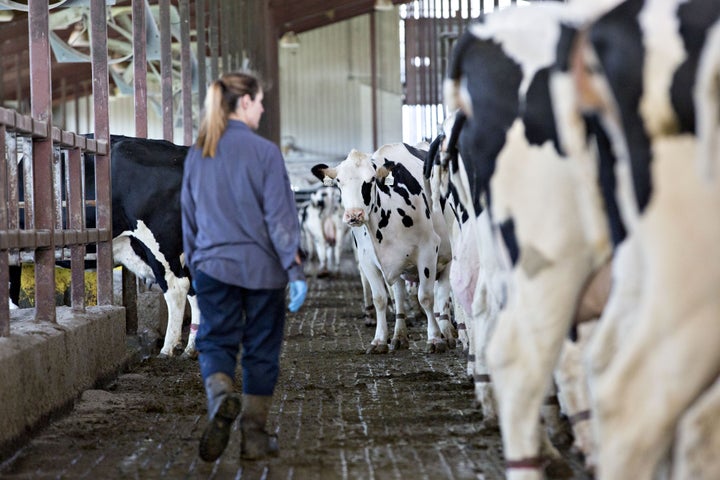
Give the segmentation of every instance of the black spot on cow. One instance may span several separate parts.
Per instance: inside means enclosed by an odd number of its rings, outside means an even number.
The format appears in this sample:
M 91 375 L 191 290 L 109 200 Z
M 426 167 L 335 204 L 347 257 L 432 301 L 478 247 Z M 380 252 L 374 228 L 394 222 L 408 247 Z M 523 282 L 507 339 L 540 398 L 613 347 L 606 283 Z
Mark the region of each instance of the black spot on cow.
M 372 183 L 373 182 L 363 182 L 361 189 L 364 204 L 368 207 L 371 203 Z
M 376 238 L 379 244 L 380 243 L 381 243 L 383 239 L 383 236 L 380 229 L 379 228 L 376 232 Z
M 380 214 L 380 220 L 378 224 L 378 228 L 381 229 L 385 228 L 388 225 L 391 212 L 390 210 L 385 210 L 381 209 Z
M 708 30 L 720 16 L 720 2 L 692 1 L 679 5 L 677 13 L 680 23 L 679 32 L 682 38 L 687 56 L 685 60 L 678 68 L 673 78 L 670 90 L 672 104 L 679 121 L 679 133 L 695 133 L 695 117 L 693 96 L 692 96 L 699 58 L 706 40 Z
M 549 68 L 545 68 L 540 70 L 535 74 L 526 94 L 524 103 L 522 107 L 522 118 L 525 128 L 525 135 L 529 144 L 540 146 L 551 140 L 558 154 L 562 154 L 555 125 L 553 110 L 549 88 Z
M 638 17 L 644 2 L 637 0 L 632 0 L 623 3 L 606 14 L 593 24 L 589 37 L 610 86 L 616 98 L 627 140 L 634 190 L 639 210 L 643 212 L 649 201 L 652 191 L 650 162 L 651 158 L 650 143 L 644 123 L 640 113 L 639 102 L 643 95 L 643 67 L 645 63 L 645 49 Z
M 459 135 L 459 150 L 464 161 L 476 213 L 481 212 L 481 197 L 488 193 L 490 180 L 495 168 L 497 156 L 505 144 L 506 133 L 518 115 L 519 109 L 518 91 L 522 78 L 522 71 L 519 65 L 505 54 L 501 45 L 493 40 L 480 40 L 467 30 L 456 43 L 449 67 L 449 78 L 459 81 L 464 78 L 472 101 L 473 116 L 465 121 Z
M 500 230 L 503 241 L 509 253 L 512 264 L 515 265 L 519 257 L 519 248 L 516 236 L 514 230 L 514 222 L 512 218 L 503 222 L 500 226 Z
M 422 197 L 425 207 L 425 217 L 428 219 L 430 219 L 430 209 L 428 201 L 426 196 L 423 192 Z
M 383 166 L 392 173 L 394 180 L 392 187 L 392 191 L 404 199 L 405 203 L 409 206 L 414 208 L 410 196 L 415 195 L 420 195 L 423 191 L 421 184 L 407 169 L 404 165 L 386 159 Z
M 411 217 L 407 215 L 403 209 L 399 208 L 397 210 L 398 213 L 401 217 L 403 225 L 408 228 L 412 226 L 414 222 L 413 221 Z
M 598 178 L 612 240 L 614 246 L 618 246 L 624 239 L 626 235 L 626 231 L 625 226 L 620 214 L 619 207 L 617 203 L 615 170 L 616 158 L 612 151 L 612 147 L 609 139 L 598 117 L 594 115 L 586 115 L 584 119 L 586 126 L 588 132 L 594 136 L 597 147 L 599 161 L 598 164 Z
M 428 268 L 426 267 L 425 267 L 423 272 L 426 278 L 429 278 L 430 277 L 430 273 Z

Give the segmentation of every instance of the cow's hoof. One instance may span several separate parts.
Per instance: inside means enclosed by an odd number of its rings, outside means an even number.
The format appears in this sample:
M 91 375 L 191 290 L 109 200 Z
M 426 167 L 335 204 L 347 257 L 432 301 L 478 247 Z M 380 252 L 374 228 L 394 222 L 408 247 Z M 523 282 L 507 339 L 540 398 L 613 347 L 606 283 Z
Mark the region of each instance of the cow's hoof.
M 171 354 L 163 353 L 162 351 L 158 354 L 157 358 L 161 359 L 165 359 L 173 357 L 172 356 Z
M 191 360 L 196 360 L 198 357 L 198 351 L 194 350 L 189 352 L 186 351 L 182 353 L 181 357 L 182 359 Z
M 410 348 L 409 341 L 407 338 L 393 338 L 390 344 L 390 349 L 393 350 L 406 350 Z
M 377 345 L 371 344 L 369 348 L 367 349 L 366 353 L 369 354 L 386 354 L 389 352 L 389 348 L 387 344 L 388 343 L 382 343 Z
M 438 339 L 427 342 L 426 353 L 444 353 L 449 349 L 446 341 Z

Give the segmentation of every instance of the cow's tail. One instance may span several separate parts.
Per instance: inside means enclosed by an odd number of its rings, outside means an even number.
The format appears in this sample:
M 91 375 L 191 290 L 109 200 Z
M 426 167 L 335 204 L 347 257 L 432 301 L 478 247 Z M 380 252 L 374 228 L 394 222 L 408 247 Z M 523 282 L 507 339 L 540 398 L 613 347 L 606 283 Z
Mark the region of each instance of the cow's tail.
M 697 158 L 700 175 L 708 180 L 714 180 L 720 163 L 720 20 L 708 32 L 704 49 L 701 56 L 697 73 L 696 88 L 694 92 L 694 98 L 696 114 L 698 143 Z
M 471 112 L 471 105 L 467 102 L 467 98 L 462 92 L 462 66 L 465 53 L 469 46 L 476 42 L 477 38 L 467 29 L 457 41 L 453 49 L 449 64 L 447 77 L 444 82 L 443 89 L 444 100 L 448 111 L 453 111 L 460 108 L 467 112 Z

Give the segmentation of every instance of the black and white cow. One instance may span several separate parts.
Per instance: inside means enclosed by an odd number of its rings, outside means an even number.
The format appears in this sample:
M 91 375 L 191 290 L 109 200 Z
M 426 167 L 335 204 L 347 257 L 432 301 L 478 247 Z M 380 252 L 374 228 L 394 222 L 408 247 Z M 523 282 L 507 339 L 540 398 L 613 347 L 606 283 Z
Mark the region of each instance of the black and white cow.
M 720 93 L 720 2 L 712 0 L 626 0 L 581 30 L 569 28 L 565 33 L 573 50 L 566 65 L 559 66 L 555 101 L 561 111 L 597 111 L 607 130 L 619 163 L 617 168 L 621 210 L 629 228 L 628 239 L 620 246 L 613 262 L 613 290 L 597 331 L 590 345 L 588 358 L 594 429 L 598 446 L 598 478 L 652 478 L 667 455 L 678 431 L 680 440 L 701 436 L 703 426 L 679 420 L 696 405 L 720 373 L 720 304 L 717 293 L 720 289 L 720 222 L 714 221 L 720 201 L 720 180 L 710 173 L 717 168 L 718 100 Z M 560 124 L 570 152 L 581 136 L 571 114 Z M 690 453 L 686 443 L 675 450 L 673 471 L 686 472 Z M 700 467 L 691 478 L 714 478 Z M 687 433 L 695 427 L 695 436 Z
M 317 275 L 326 276 L 331 273 L 336 273 L 339 267 L 347 228 L 342 221 L 343 210 L 340 201 L 340 191 L 333 187 L 322 187 L 311 194 L 309 201 L 302 207 L 300 213 L 301 227 L 305 235 L 308 248 L 312 247 L 317 256 L 319 265 Z
M 506 302 L 499 315 L 487 349 L 487 360 L 497 401 L 509 479 L 542 478 L 542 455 L 559 455 L 545 439 L 540 423 L 540 412 L 553 386 L 552 376 L 585 286 L 595 271 L 607 264 L 611 253 L 611 239 L 606 214 L 610 200 L 603 198 L 598 179 L 598 165 L 593 131 L 589 130 L 576 154 L 571 159 L 561 147 L 554 120 L 554 112 L 549 81 L 561 38 L 562 22 L 577 24 L 588 18 L 589 12 L 553 2 L 508 9 L 484 16 L 470 26 L 454 47 L 445 99 L 449 106 L 461 105 L 467 118 L 460 133 L 459 147 L 469 192 L 464 194 L 476 214 L 487 209 L 496 236 L 501 238 L 501 258 L 507 258 Z M 588 453 L 587 462 L 592 465 L 592 436 L 587 421 L 575 426 L 576 441 Z M 573 417 L 587 406 L 574 400 L 583 396 L 565 396 L 564 411 Z
M 176 350 L 182 348 L 181 337 L 186 298 L 191 307 L 191 327 L 187 345 L 183 352 L 184 356 L 195 356 L 195 338 L 200 317 L 188 271 L 184 266 L 181 230 L 180 195 L 184 161 L 189 147 L 179 146 L 167 141 L 111 135 L 112 218 L 113 257 L 116 264 L 122 264 L 145 282 L 155 283 L 162 289 L 168 310 L 167 328 L 160 356 L 173 356 Z M 89 154 L 85 160 L 85 181 L 88 198 L 94 198 L 94 160 Z M 95 208 L 87 207 L 86 214 L 88 228 L 95 228 Z M 12 295 L 19 290 L 19 268 L 17 278 L 13 278 Z
M 325 182 L 335 181 L 341 191 L 342 201 L 345 210 L 343 219 L 351 228 L 357 245 L 360 265 L 371 286 L 377 319 L 376 332 L 368 353 L 387 353 L 389 337 L 386 318 L 388 298 L 385 282 L 393 289 L 396 312 L 396 323 L 390 347 L 397 349 L 409 347 L 404 311 L 405 286 L 403 278 L 418 281 L 418 300 L 427 318 L 427 343 L 429 352 L 443 351 L 455 345 L 456 331 L 450 320 L 450 292 L 448 277 L 451 255 L 443 220 L 439 213 L 432 210 L 424 188 L 422 171 L 425 152 L 408 145 L 399 143 L 384 145 L 372 155 L 353 150 L 343 162 L 332 168 L 320 163 L 312 168 L 313 175 Z M 438 323 L 433 308 L 438 312 Z
M 195 356 L 195 336 L 201 319 L 188 271 L 184 264 L 181 230 L 180 195 L 184 161 L 189 147 L 175 145 L 169 141 L 116 136 L 111 136 L 112 187 L 113 253 L 115 262 L 123 264 L 140 278 L 157 283 L 163 292 L 168 310 L 167 328 L 160 355 L 172 356 L 175 350 L 182 348 L 181 337 L 186 298 L 191 307 L 191 322 L 189 338 L 183 356 Z

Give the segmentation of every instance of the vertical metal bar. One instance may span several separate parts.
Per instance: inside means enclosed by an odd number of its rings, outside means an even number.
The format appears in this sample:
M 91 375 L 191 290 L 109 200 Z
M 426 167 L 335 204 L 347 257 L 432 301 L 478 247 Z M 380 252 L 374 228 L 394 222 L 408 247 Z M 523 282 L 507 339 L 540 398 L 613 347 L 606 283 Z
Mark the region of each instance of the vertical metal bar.
M 243 40 L 241 35 L 234 34 L 232 37 L 234 41 L 233 54 L 235 61 L 235 69 L 242 69 L 242 48 Z M 232 25 L 242 25 L 243 17 L 243 13 L 242 9 L 244 5 L 243 2 L 233 2 L 234 8 L 234 14 L 235 20 Z M 274 80 L 279 81 L 279 78 Z
M 49 35 L 49 12 L 47 0 L 30 0 L 28 6 L 28 22 L 30 47 L 30 91 L 32 118 L 47 123 L 47 130 L 45 138 L 35 138 L 32 159 L 34 174 L 34 194 L 36 205 L 42 206 L 35 211 L 35 227 L 50 237 L 46 239 L 50 245 L 35 249 L 35 276 L 36 300 L 35 321 L 56 322 L 55 299 L 54 204 L 52 192 L 52 142 L 51 129 L 52 125 L 51 70 Z
M 4 135 L 4 140 L 6 144 L 7 160 L 7 179 L 11 182 L 7 185 L 8 213 L 8 229 L 19 229 L 19 189 L 18 174 L 17 151 L 17 138 L 15 132 Z
M 9 272 L 8 250 L 0 250 L 0 285 L 3 289 L 0 293 L 0 337 L 7 337 L 10 335 L 9 322 L 9 290 L 5 287 L 10 283 Z M 4 155 L 0 160 L 0 230 L 8 230 L 8 203 L 6 200 L 8 197 L 7 185 L 10 178 L 8 175 L 8 162 Z M 0 123 L 0 152 L 4 152 L 6 148 L 5 136 L 6 134 L 6 126 Z
M 206 42 L 207 34 L 205 8 L 206 5 L 205 0 L 196 0 L 196 24 L 195 26 L 197 38 L 197 49 L 198 73 L 198 111 L 201 111 L 203 107 L 207 89 L 207 74 L 206 70 L 207 48 Z
M 189 0 L 179 0 L 180 27 L 181 33 L 181 63 L 183 126 L 183 139 L 184 145 L 191 145 L 193 140 L 192 103 L 192 73 L 191 56 L 190 33 L 190 13 Z
M 66 78 L 62 77 L 61 80 L 60 94 L 61 98 L 60 103 L 60 113 L 61 121 L 56 121 L 53 123 L 61 128 L 66 129 L 67 123 L 67 104 L 66 106 L 67 98 L 67 83 Z
M 90 97 L 89 90 L 87 82 L 83 82 L 83 92 L 85 100 L 85 113 L 86 131 L 90 131 L 90 123 L 91 115 L 92 111 L 90 103 Z
M 53 148 L 52 153 L 52 184 L 53 198 L 55 199 L 54 208 L 55 209 L 54 216 L 55 221 L 54 226 L 56 230 L 63 230 L 62 219 L 63 215 L 62 194 L 62 174 L 61 170 L 62 164 L 62 154 L 58 148 Z
M 68 220 L 68 228 L 72 230 L 81 230 L 85 228 L 84 218 L 83 171 L 81 167 L 82 158 L 80 149 L 74 148 L 68 151 L 68 157 L 66 181 Z M 71 302 L 72 310 L 78 312 L 85 312 L 84 261 L 86 246 L 82 244 L 75 244 L 70 247 L 71 255 Z
M 373 151 L 378 150 L 378 137 L 377 114 L 377 57 L 378 53 L 377 49 L 376 32 L 376 13 L 373 11 L 370 15 L 370 52 L 371 74 L 371 104 L 372 126 L 372 133 Z
M 134 103 L 135 107 L 135 136 L 146 139 L 148 135 L 147 90 L 147 58 L 146 17 L 145 0 L 132 0 L 133 32 Z M 130 334 L 136 334 L 138 322 L 137 311 L 137 279 L 135 275 L 123 266 L 121 270 L 122 294 L 122 303 L 126 310 L 126 332 Z
M 74 100 L 74 111 L 75 121 L 74 132 L 80 132 L 80 88 L 77 84 L 73 86 Z
M 171 32 L 170 23 L 170 0 L 159 0 L 159 13 L 161 53 L 161 86 L 162 108 L 163 139 L 173 142 L 173 103 L 172 80 Z
M 211 81 L 215 81 L 219 76 L 219 23 L 218 0 L 210 0 L 210 23 L 209 27 L 210 39 L 211 63 Z
M 95 140 L 107 142 L 108 150 L 106 155 L 98 154 L 95 157 L 97 228 L 108 232 L 112 232 L 111 176 L 110 136 L 109 129 L 109 98 L 106 6 L 105 2 L 93 1 L 91 5 L 91 39 L 92 73 L 95 127 Z M 97 295 L 98 305 L 113 305 L 112 246 L 111 239 L 98 241 L 97 262 Z
M 24 222 L 24 229 L 29 230 L 37 228 L 35 220 L 35 196 L 34 192 L 33 147 L 32 141 L 26 137 L 19 137 L 21 142 L 22 158 L 23 180 L 24 196 L 23 200 Z
M 0 60 L 0 71 L 3 72 L 7 71 L 6 68 L 5 61 L 7 57 L 6 50 L 6 46 L 10 42 L 5 41 L 0 49 L 0 55 L 2 55 L 2 60 Z M 5 100 L 4 75 L 0 73 L 0 106 L 4 106 Z
M 147 106 L 147 52 L 146 29 L 145 0 L 132 0 L 133 44 L 133 74 L 135 117 L 135 133 L 137 137 L 146 138 L 148 133 Z
M 17 52 L 15 56 L 16 74 L 16 85 L 15 83 L 16 91 L 16 96 L 17 110 L 21 113 L 25 113 L 23 110 L 24 105 L 22 103 L 22 83 L 21 74 L 22 70 L 21 65 L 21 54 Z
M 230 63 L 230 32 L 231 28 L 230 17 L 226 12 L 227 4 L 226 0 L 220 0 L 219 11 L 221 12 L 220 19 L 221 17 L 220 31 L 221 47 L 222 65 L 221 69 L 224 74 L 232 70 L 232 66 Z

